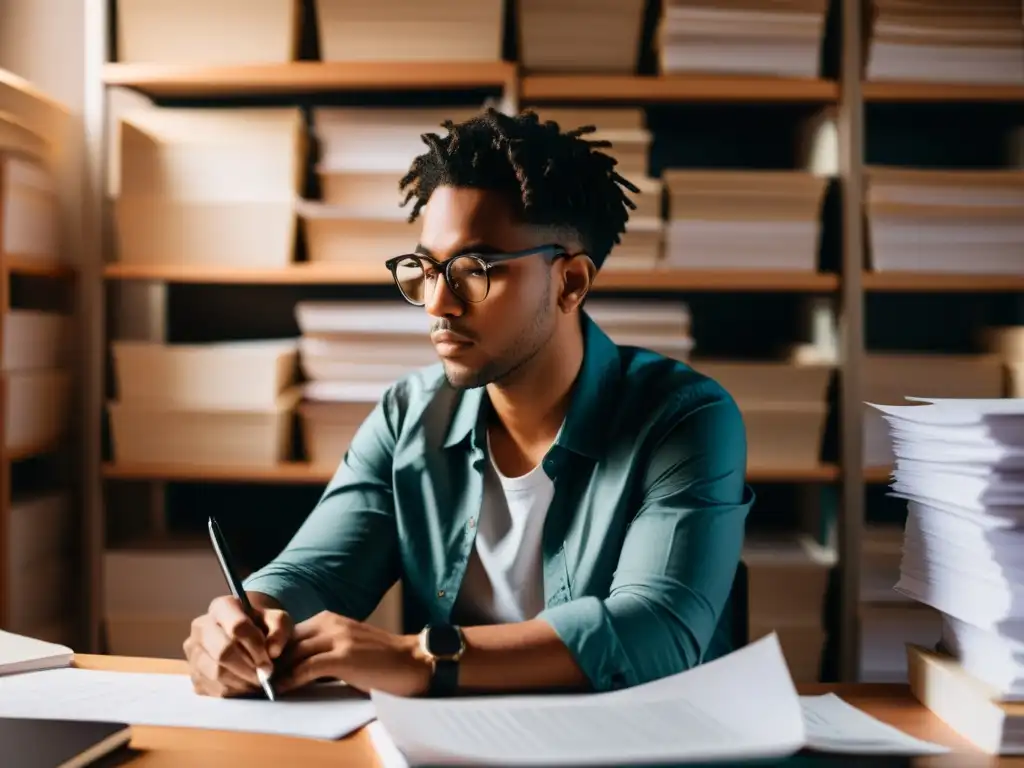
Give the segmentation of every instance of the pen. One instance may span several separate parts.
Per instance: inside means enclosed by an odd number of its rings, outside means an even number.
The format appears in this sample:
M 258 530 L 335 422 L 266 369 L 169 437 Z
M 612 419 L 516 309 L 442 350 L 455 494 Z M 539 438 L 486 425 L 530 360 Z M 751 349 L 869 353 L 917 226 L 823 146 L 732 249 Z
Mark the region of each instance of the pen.
M 245 613 L 252 619 L 256 618 L 255 613 L 244 589 L 236 574 L 228 546 L 217 521 L 211 516 L 208 521 L 208 527 L 213 547 L 227 582 L 232 593 L 240 602 Z M 257 677 L 269 700 L 274 701 L 275 697 L 269 676 L 264 670 L 257 668 Z

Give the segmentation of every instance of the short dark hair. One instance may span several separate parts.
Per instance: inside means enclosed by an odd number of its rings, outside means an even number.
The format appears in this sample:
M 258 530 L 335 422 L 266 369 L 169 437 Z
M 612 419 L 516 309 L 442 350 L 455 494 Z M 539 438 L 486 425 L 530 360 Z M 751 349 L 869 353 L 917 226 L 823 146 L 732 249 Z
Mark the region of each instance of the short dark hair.
M 597 129 L 591 125 L 563 132 L 555 121 L 542 121 L 530 110 L 513 117 L 492 108 L 462 123 L 443 122 L 447 137 L 428 132 L 421 137 L 430 150 L 416 158 L 398 186 L 405 195 L 403 206 L 416 199 L 408 220 L 413 222 L 438 186 L 468 187 L 506 192 L 518 205 L 524 223 L 567 230 L 575 236 L 599 268 L 615 244 L 619 243 L 629 216 L 628 210 L 637 208 L 622 189 L 637 193 L 638 189 L 615 171 L 616 159 L 598 150 L 612 146 L 609 141 L 591 141 L 581 138 Z

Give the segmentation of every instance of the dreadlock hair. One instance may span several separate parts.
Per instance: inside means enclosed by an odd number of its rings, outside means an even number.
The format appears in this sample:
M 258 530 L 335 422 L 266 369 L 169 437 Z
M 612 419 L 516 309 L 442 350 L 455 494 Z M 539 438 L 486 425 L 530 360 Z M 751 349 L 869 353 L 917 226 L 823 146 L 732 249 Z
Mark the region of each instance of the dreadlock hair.
M 597 129 L 591 125 L 563 132 L 555 121 L 541 122 L 532 110 L 513 117 L 491 108 L 461 124 L 445 121 L 446 137 L 429 132 L 421 137 L 430 150 L 416 158 L 398 186 L 405 195 L 402 206 L 416 199 L 408 219 L 412 223 L 438 186 L 468 187 L 505 192 L 517 202 L 523 223 L 566 231 L 576 237 L 598 269 L 625 230 L 630 210 L 637 207 L 622 189 L 639 192 L 638 188 L 615 171 L 616 159 L 598 150 L 612 146 L 609 141 L 591 141 L 581 138 Z

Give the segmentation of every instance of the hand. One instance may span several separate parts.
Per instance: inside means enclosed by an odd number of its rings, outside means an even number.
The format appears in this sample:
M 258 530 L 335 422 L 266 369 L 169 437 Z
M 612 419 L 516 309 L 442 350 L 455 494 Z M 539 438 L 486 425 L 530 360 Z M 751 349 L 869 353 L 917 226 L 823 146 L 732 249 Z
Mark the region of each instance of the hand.
M 207 613 L 193 621 L 189 637 L 184 641 L 183 648 L 189 666 L 194 689 L 197 693 L 219 697 L 237 696 L 257 690 L 261 686 L 255 670 L 262 668 L 270 674 L 274 670 L 273 660 L 280 657 L 291 635 L 292 621 L 285 611 L 254 607 L 257 619 L 255 623 L 244 612 L 239 601 L 234 596 L 223 596 L 212 600 Z
M 428 690 L 431 673 L 430 664 L 419 655 L 417 637 L 395 635 L 373 626 L 327 612 L 323 612 L 296 626 L 287 653 L 288 673 L 275 683 L 275 689 L 283 692 L 299 688 L 322 678 L 338 679 L 357 689 L 366 692 L 375 689 L 401 696 L 417 696 Z

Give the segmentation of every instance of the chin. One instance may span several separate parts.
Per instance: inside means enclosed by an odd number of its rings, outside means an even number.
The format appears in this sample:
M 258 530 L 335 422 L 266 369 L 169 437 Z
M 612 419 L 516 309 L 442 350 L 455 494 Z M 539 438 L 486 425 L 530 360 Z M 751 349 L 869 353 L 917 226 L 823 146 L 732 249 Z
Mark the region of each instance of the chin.
M 492 380 L 486 369 L 473 368 L 444 360 L 443 365 L 446 379 L 449 385 L 456 389 L 471 389 L 484 386 Z

